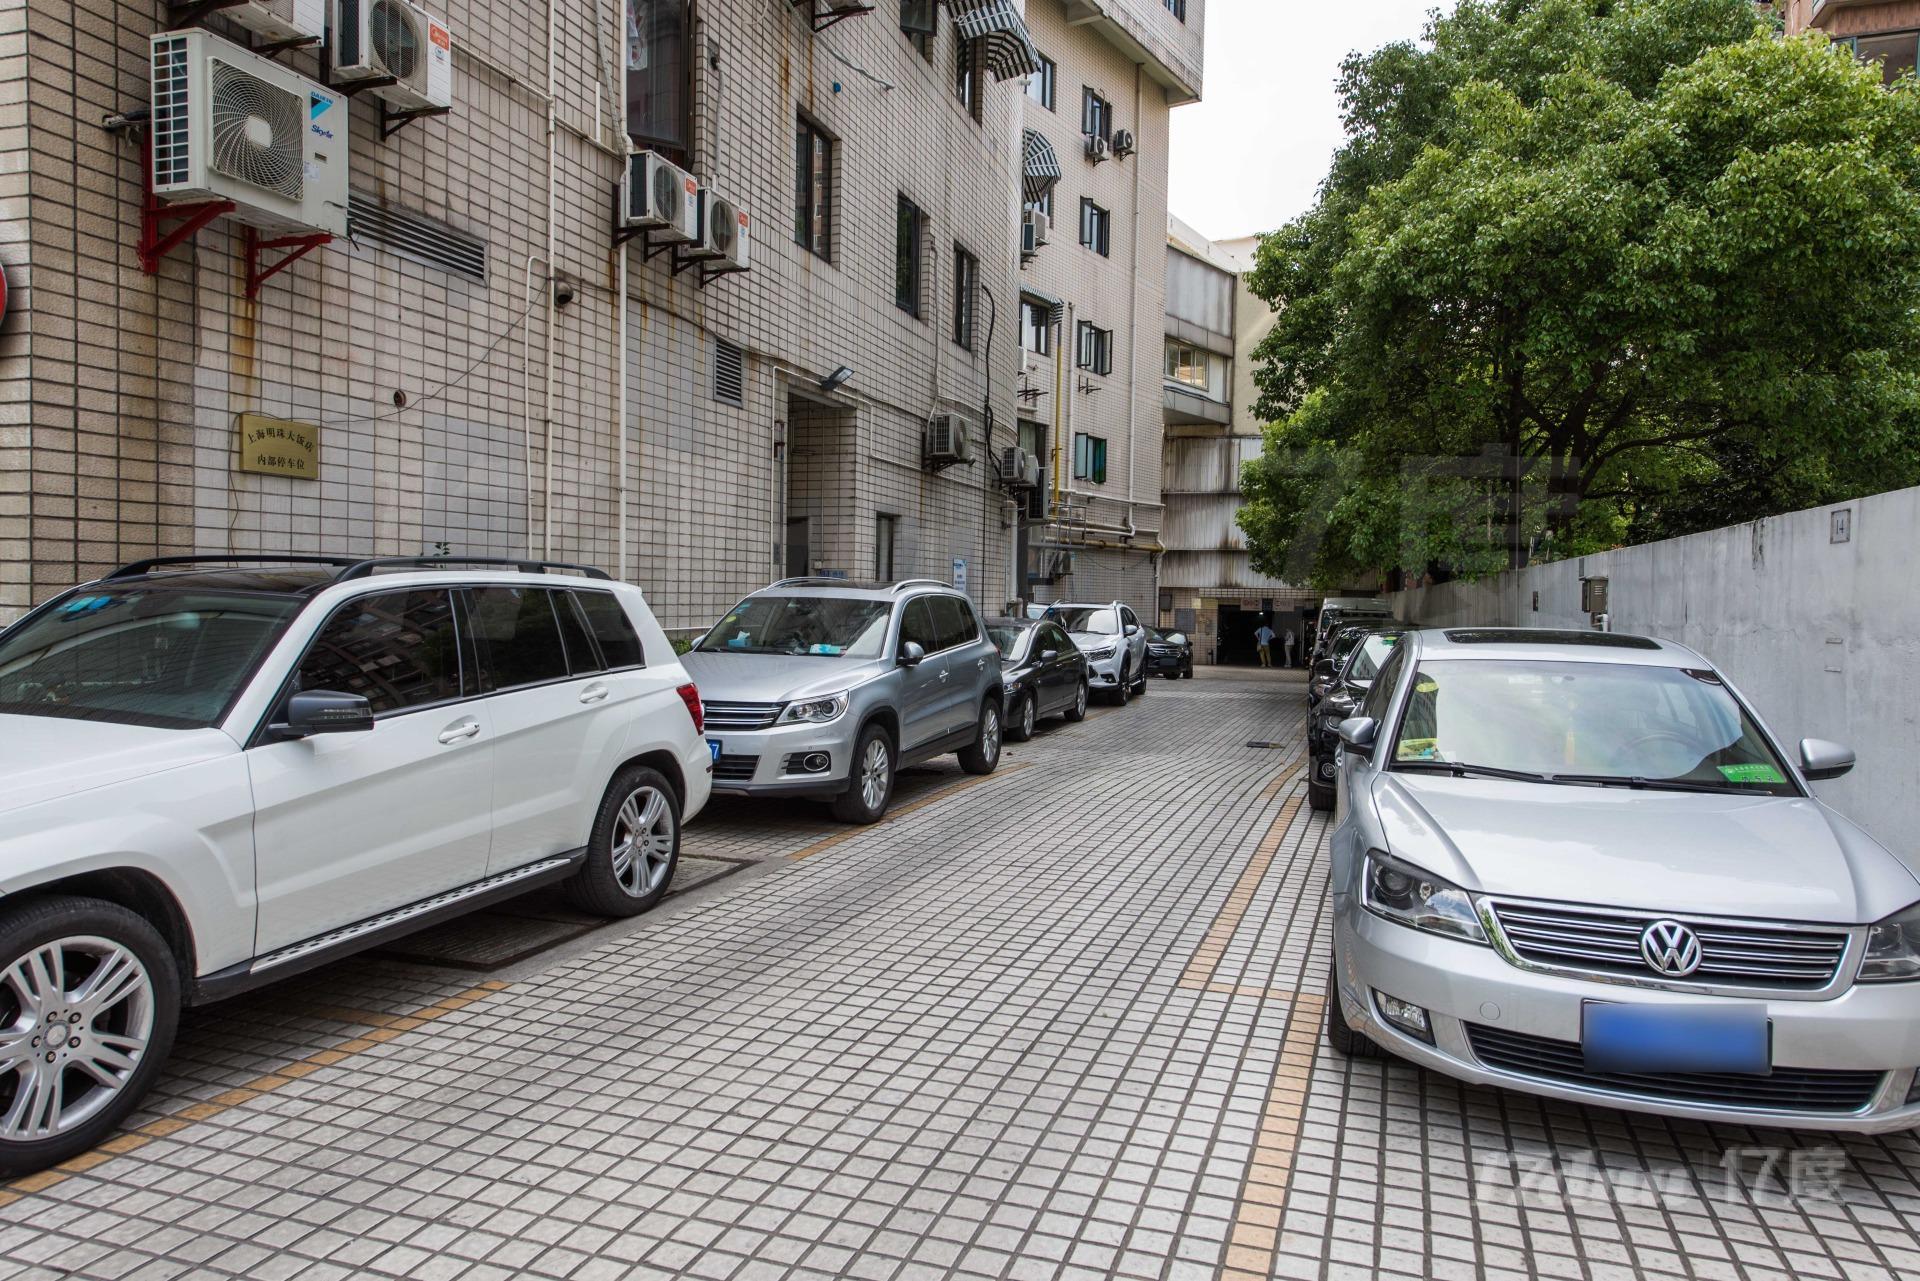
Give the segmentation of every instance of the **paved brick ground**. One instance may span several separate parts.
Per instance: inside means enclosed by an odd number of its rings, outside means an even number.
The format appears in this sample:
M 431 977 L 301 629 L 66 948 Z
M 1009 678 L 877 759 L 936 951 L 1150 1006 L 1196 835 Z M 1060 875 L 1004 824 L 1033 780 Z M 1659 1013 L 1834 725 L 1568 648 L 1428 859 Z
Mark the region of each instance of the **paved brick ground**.
M 640 922 L 607 928 L 490 975 L 366 957 L 193 1017 L 154 1105 L 106 1149 L 0 1192 L 0 1275 L 47 1277 L 764 1277 L 1663 1276 L 1667 1277 L 1920 1275 L 1920 1145 L 1685 1125 L 1462 1087 L 1401 1064 L 1350 1064 L 1324 1050 L 1323 824 L 1301 807 L 1293 749 L 1249 749 L 1248 740 L 1299 741 L 1299 688 L 1283 676 L 1205 674 L 1010 751 L 1007 768 L 981 783 L 944 766 L 916 776 L 895 820 L 853 833 L 807 809 L 718 808 L 688 832 L 687 856 L 742 869 L 684 894 Z

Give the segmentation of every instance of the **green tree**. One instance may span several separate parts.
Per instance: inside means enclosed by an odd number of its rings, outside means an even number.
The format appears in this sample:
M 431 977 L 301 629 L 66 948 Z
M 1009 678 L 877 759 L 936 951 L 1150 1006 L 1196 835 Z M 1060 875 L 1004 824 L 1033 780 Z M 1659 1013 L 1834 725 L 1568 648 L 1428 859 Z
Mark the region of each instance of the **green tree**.
M 1892 89 L 1818 35 L 1782 40 L 1749 0 L 1465 0 L 1430 24 L 1425 45 L 1397 44 L 1346 61 L 1341 87 L 1347 136 L 1313 209 L 1264 239 L 1249 285 L 1279 313 L 1257 354 L 1267 446 L 1244 473 L 1242 525 L 1263 571 L 1327 585 L 1383 570 L 1474 574 L 1920 481 L 1920 90 L 1910 80 Z

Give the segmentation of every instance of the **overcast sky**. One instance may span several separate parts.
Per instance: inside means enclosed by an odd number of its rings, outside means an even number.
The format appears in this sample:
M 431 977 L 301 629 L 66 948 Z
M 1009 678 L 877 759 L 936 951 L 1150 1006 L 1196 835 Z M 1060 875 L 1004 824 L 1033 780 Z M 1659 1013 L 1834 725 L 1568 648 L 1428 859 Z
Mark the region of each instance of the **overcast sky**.
M 1453 0 L 1207 0 L 1204 101 L 1172 112 L 1171 212 L 1209 238 L 1222 240 L 1271 230 L 1308 208 L 1342 137 L 1335 86 L 1341 60 L 1354 48 L 1368 49 L 1421 34 L 1429 9 L 1451 9 Z

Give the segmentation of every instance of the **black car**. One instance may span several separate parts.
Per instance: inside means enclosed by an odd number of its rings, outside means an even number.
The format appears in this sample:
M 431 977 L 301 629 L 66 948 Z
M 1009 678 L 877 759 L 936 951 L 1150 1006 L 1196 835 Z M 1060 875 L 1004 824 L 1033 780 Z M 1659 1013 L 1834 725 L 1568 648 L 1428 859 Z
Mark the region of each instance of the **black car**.
M 1193 675 L 1193 648 L 1191 638 L 1182 632 L 1170 632 L 1147 626 L 1146 633 L 1148 642 L 1146 664 L 1148 672 L 1162 675 L 1168 679 L 1191 679 Z
M 1342 625 L 1312 663 L 1308 684 L 1308 704 L 1310 716 L 1319 702 L 1338 681 L 1339 675 L 1355 649 L 1366 635 L 1383 630 L 1404 630 L 1409 626 L 1391 619 L 1372 618 Z
M 1414 629 L 1408 625 L 1374 628 L 1361 633 L 1308 719 L 1307 745 L 1309 761 L 1308 800 L 1312 809 L 1326 811 L 1336 808 L 1336 770 L 1334 755 L 1338 742 L 1338 725 L 1355 714 L 1380 668 L 1388 661 L 1400 639 Z
M 1006 737 L 1020 743 L 1031 738 L 1040 717 L 1062 715 L 1069 723 L 1085 720 L 1089 702 L 1088 662 L 1059 624 L 1049 619 L 997 618 L 988 621 L 988 634 L 1000 650 L 1005 691 Z

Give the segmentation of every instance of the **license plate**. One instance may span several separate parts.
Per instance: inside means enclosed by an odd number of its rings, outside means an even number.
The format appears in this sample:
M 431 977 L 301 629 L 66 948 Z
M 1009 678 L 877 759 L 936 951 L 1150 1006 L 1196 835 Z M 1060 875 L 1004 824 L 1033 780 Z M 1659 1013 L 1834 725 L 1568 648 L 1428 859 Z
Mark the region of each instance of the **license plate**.
M 718 761 L 722 754 L 722 744 L 720 740 L 708 739 L 707 744 L 710 750 L 711 757 L 714 762 Z
M 1764 1006 L 1756 1004 L 1647 1005 L 1583 1001 L 1583 1051 L 1587 1070 L 1604 1073 L 1716 1073 L 1768 1076 L 1771 1070 L 1770 1026 Z

